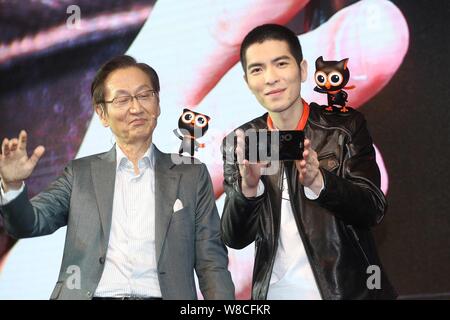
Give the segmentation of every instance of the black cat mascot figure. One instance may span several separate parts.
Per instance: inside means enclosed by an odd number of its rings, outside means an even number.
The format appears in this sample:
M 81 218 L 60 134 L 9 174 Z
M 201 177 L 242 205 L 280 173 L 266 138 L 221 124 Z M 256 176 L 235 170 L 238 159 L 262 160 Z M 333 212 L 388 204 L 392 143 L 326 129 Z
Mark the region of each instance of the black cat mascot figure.
M 182 141 L 179 151 L 180 156 L 184 152 L 188 152 L 192 156 L 194 156 L 194 150 L 198 152 L 198 148 L 204 148 L 205 144 L 197 142 L 196 138 L 197 139 L 201 137 L 205 134 L 208 129 L 208 125 L 210 118 L 206 115 L 192 111 L 188 109 L 184 109 L 183 113 L 179 119 L 178 124 L 178 128 L 182 134 L 179 134 L 177 128 L 173 131 L 178 138 Z
M 314 91 L 327 94 L 328 102 L 328 106 L 324 109 L 328 111 L 334 111 L 336 107 L 341 112 L 348 112 L 346 105 L 348 94 L 342 89 L 352 89 L 356 86 L 345 87 L 350 78 L 350 73 L 347 65 L 349 58 L 346 58 L 340 61 L 324 61 L 321 55 L 316 61 L 315 81 L 317 85 L 314 89 Z

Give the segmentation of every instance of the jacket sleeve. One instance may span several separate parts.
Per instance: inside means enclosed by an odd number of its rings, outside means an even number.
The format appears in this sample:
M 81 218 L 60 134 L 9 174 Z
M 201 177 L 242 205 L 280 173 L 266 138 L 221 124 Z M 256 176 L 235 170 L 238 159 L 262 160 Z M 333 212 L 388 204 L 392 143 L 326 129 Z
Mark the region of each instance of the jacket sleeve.
M 230 273 L 228 270 L 228 259 L 227 250 L 220 236 L 220 220 L 215 201 L 211 179 L 207 170 L 206 166 L 202 163 L 199 178 L 198 176 L 196 215 L 195 264 L 196 273 L 198 277 L 200 289 L 205 299 L 234 300 L 234 287 Z
M 14 238 L 27 238 L 51 234 L 61 227 L 67 224 L 73 177 L 72 165 L 70 163 L 65 169 L 62 175 L 55 180 L 46 190 L 40 193 L 30 200 L 28 199 L 26 185 L 23 192 L 15 199 L 0 208 L 1 213 L 3 217 L 5 230 Z
M 380 223 L 384 215 L 387 208 L 387 203 L 385 197 L 380 189 L 380 172 L 375 159 L 375 152 L 369 132 L 366 125 L 366 121 L 361 113 L 357 112 L 351 137 L 345 146 L 346 150 L 346 154 L 342 164 L 343 168 L 342 178 L 321 168 L 324 180 L 324 189 L 316 201 L 322 206 L 330 210 L 339 218 L 343 220 L 348 224 L 363 227 L 369 227 Z
M 223 160 L 224 162 L 224 189 L 226 196 L 221 220 L 222 236 L 223 240 L 227 246 L 237 249 L 243 248 L 255 241 L 257 230 L 257 226 L 259 219 L 259 212 L 261 211 L 264 199 L 266 195 L 266 187 L 263 194 L 257 197 L 252 198 L 248 198 L 243 195 L 241 190 L 240 183 L 241 178 L 238 167 L 234 160 L 234 145 L 227 145 L 225 138 L 222 145 Z

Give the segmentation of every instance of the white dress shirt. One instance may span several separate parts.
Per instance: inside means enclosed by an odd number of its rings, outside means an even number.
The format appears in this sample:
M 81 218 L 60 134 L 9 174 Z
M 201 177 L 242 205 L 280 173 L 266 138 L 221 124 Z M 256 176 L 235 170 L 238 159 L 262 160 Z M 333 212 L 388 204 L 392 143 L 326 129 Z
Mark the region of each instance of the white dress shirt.
M 154 156 L 153 144 L 147 151 L 143 158 L 138 161 L 139 174 L 134 174 L 133 164 L 116 144 L 116 152 L 117 160 L 111 230 L 103 274 L 94 295 L 98 297 L 119 297 L 123 296 L 162 297 L 158 279 L 155 246 L 155 189 Z

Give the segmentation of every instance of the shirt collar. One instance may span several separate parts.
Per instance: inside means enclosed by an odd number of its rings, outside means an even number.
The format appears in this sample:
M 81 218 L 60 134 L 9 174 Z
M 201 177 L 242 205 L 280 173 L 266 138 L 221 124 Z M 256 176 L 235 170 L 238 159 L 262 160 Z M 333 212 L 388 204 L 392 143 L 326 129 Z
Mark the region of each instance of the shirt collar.
M 147 166 L 152 169 L 153 169 L 154 165 L 154 147 L 153 143 L 152 143 L 147 150 L 143 156 L 139 161 L 139 167 L 141 167 L 141 162 L 143 166 Z M 129 160 L 118 145 L 116 142 L 115 146 L 116 152 L 116 171 L 119 170 L 119 167 L 125 167 L 129 164 L 131 166 L 132 166 L 131 162 Z

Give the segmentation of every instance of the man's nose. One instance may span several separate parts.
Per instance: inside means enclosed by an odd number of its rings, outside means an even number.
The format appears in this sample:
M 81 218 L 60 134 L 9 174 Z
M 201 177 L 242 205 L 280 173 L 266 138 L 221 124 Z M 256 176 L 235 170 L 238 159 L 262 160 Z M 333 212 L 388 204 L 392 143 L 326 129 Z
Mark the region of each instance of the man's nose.
M 269 85 L 271 85 L 279 81 L 279 76 L 276 70 L 272 67 L 268 67 L 266 70 L 265 75 L 265 83 Z
M 138 113 L 142 111 L 143 107 L 142 105 L 136 97 L 132 97 L 129 108 L 130 112 L 134 113 Z

